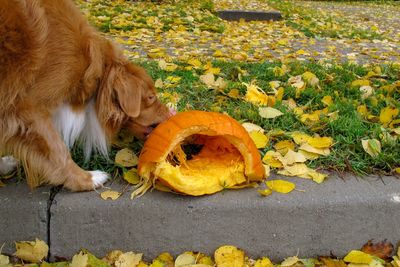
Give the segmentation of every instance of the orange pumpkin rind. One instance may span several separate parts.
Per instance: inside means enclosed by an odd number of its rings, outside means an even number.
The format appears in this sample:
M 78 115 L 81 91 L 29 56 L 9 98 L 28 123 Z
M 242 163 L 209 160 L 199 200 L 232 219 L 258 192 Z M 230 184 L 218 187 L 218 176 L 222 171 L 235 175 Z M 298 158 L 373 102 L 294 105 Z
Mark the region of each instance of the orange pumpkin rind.
M 188 111 L 179 113 L 156 127 L 146 141 L 139 157 L 138 172 L 142 180 L 134 195 L 142 195 L 152 187 L 171 188 L 174 192 L 191 195 L 197 195 L 211 194 L 227 188 L 238 188 L 248 186 L 263 179 L 265 172 L 258 149 L 242 125 L 227 115 L 215 112 L 195 111 Z M 186 159 L 187 156 L 181 147 L 188 143 L 202 148 L 197 154 L 189 155 L 191 159 Z

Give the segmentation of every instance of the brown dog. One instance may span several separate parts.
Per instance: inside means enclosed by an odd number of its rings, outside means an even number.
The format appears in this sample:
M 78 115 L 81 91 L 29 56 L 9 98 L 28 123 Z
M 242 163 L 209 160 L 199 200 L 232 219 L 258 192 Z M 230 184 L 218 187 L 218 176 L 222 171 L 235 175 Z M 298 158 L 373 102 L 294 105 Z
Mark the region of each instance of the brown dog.
M 33 187 L 45 182 L 55 185 L 62 184 L 73 191 L 90 190 L 103 184 L 109 176 L 102 171 L 83 171 L 71 158 L 69 150 L 77 140 L 82 140 L 87 159 L 94 150 L 107 157 L 109 140 L 122 128 L 128 128 L 137 136 L 142 138 L 149 133 L 151 125 L 159 123 L 169 117 L 170 111 L 157 99 L 152 80 L 143 69 L 130 63 L 123 56 L 121 51 L 109 41 L 98 34 L 88 23 L 77 7 L 69 0 L 0 0 L 0 151 L 5 155 L 12 155 L 21 161 L 24 167 L 29 185 Z M 6 157 L 0 165 L 7 168 L 14 164 Z

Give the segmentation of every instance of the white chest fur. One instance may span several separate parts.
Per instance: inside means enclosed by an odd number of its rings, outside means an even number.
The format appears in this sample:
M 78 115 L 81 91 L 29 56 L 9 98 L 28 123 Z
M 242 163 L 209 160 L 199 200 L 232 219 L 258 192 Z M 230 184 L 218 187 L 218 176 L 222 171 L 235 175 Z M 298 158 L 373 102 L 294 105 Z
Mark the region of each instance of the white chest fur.
M 77 140 L 78 140 L 82 143 L 86 160 L 90 158 L 91 153 L 95 151 L 101 154 L 105 157 L 108 157 L 108 147 L 105 133 L 98 120 L 93 100 L 88 103 L 85 109 L 79 112 L 72 110 L 71 106 L 67 104 L 60 106 L 53 115 L 53 121 L 56 128 L 61 135 L 68 149 L 71 149 Z

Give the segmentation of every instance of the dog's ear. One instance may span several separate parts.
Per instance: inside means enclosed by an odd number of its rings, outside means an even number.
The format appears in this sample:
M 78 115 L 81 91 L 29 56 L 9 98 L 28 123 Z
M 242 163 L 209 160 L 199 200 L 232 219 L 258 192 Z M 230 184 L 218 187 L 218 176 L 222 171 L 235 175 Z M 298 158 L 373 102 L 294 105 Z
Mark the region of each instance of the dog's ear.
M 133 75 L 129 73 L 123 71 L 119 73 L 119 74 L 115 81 L 114 87 L 115 86 L 114 90 L 116 91 L 118 100 L 121 108 L 124 112 L 126 114 L 130 117 L 135 118 L 139 116 L 141 109 L 142 91 L 144 84 L 140 79 Z

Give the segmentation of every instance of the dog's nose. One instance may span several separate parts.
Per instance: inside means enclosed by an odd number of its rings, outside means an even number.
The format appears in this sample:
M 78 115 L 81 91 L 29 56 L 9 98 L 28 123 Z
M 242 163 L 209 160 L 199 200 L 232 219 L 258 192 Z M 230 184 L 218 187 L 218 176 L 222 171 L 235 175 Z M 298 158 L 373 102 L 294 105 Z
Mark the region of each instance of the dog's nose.
M 149 126 L 153 129 L 156 128 L 159 124 L 160 123 L 156 123 Z

